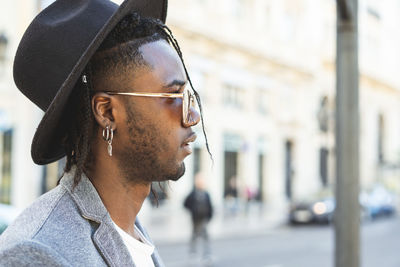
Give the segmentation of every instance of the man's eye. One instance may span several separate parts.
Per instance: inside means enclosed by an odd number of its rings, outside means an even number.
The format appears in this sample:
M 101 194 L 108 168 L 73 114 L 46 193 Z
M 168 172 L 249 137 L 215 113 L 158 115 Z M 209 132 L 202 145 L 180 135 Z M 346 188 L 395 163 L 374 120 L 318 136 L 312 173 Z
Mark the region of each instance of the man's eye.
M 167 103 L 172 104 L 180 104 L 182 100 L 181 98 L 177 97 L 175 98 L 169 98 L 167 99 Z

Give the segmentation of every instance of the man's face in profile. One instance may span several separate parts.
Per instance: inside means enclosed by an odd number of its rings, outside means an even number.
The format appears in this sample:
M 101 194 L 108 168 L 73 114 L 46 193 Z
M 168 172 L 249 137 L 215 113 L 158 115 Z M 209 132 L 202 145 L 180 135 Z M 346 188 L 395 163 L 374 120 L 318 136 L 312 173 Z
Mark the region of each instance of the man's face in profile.
M 116 126 L 115 140 L 121 147 L 114 152 L 124 176 L 133 182 L 147 182 L 179 179 L 185 172 L 184 158 L 192 152 L 187 143 L 195 138 L 190 127 L 196 125 L 199 121 L 199 114 L 193 108 L 190 112 L 193 119 L 188 123 L 182 123 L 182 98 L 164 98 L 121 96 L 116 96 L 121 99 L 124 106 L 124 114 L 121 114 Z M 123 79 L 128 81 L 125 88 L 118 89 L 118 91 L 153 93 L 182 93 L 188 82 L 180 59 L 175 50 L 164 41 L 161 40 L 145 44 L 139 49 L 147 66 L 135 70 L 134 79 Z M 128 72 L 121 75 L 130 75 Z

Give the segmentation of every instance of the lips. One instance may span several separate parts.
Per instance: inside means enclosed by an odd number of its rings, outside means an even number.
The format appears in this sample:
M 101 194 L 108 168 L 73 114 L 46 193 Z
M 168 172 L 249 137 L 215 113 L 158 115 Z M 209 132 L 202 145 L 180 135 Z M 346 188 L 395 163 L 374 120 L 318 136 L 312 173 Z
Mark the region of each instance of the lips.
M 184 150 L 185 150 L 187 154 L 191 154 L 192 153 L 192 149 L 189 144 L 190 143 L 195 141 L 197 137 L 197 135 L 193 132 L 192 132 L 187 139 L 183 142 L 182 146 Z
M 190 144 L 188 143 L 194 142 L 197 138 L 197 136 L 193 131 L 189 136 L 183 143 L 184 146 Z

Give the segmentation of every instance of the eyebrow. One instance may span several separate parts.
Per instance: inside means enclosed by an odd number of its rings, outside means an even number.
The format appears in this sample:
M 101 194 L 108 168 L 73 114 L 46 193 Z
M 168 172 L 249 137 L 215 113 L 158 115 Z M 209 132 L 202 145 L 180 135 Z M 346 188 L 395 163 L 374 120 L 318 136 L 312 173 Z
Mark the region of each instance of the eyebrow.
M 169 88 L 174 86 L 178 86 L 181 87 L 185 85 L 186 85 L 187 81 L 179 80 L 176 79 L 164 86 L 164 88 Z

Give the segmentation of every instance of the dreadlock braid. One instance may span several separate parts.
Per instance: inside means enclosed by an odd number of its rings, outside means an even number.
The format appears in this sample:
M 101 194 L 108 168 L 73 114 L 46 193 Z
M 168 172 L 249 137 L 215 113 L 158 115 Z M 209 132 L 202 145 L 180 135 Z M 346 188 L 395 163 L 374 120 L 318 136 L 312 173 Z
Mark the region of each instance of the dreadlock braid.
M 200 97 L 198 93 L 195 89 L 193 85 L 186 67 L 180 47 L 177 41 L 173 35 L 171 30 L 166 25 L 162 24 L 163 25 L 159 25 L 166 33 L 168 37 L 169 42 L 171 43 L 177 52 L 181 60 L 186 75 L 190 85 L 195 95 L 197 102 L 199 106 L 200 112 L 201 121 L 202 129 L 205 139 L 206 147 L 209 155 L 213 163 L 213 158 L 209 147 L 207 135 L 205 129 L 203 117 L 202 106 Z
M 75 102 L 77 105 L 73 113 L 76 120 L 71 121 L 69 129 L 67 132 L 66 138 L 64 145 L 67 156 L 66 164 L 64 170 L 65 172 L 69 172 L 73 165 L 76 165 L 76 170 L 74 176 L 74 185 L 77 185 L 79 181 L 85 166 L 88 162 L 88 157 L 90 153 L 90 138 L 92 135 L 94 128 L 94 121 L 93 114 L 91 110 L 89 85 L 85 84 L 76 87 Z

